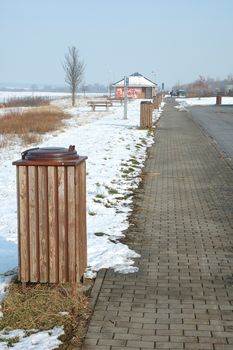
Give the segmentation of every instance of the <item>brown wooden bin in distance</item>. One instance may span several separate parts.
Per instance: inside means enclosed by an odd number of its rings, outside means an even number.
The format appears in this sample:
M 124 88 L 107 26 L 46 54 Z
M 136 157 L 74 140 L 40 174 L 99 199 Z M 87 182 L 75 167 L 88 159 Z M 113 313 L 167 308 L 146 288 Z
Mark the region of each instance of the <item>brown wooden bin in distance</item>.
M 217 95 L 216 98 L 216 105 L 221 105 L 222 103 L 222 96 L 221 95 Z
M 140 105 L 140 127 L 143 128 L 151 128 L 152 126 L 152 117 L 153 105 L 151 102 L 147 101 L 142 101 Z
M 154 96 L 153 99 L 153 105 L 154 109 L 159 109 L 159 101 L 158 96 Z
M 22 153 L 22 159 L 14 162 L 17 168 L 18 217 L 19 271 L 19 278 L 20 282 L 61 283 L 69 282 L 74 283 L 79 282 L 84 273 L 87 263 L 86 222 L 86 166 L 85 161 L 88 157 L 79 157 L 73 145 L 68 148 L 39 148 L 28 150 Z
M 157 95 L 153 97 L 153 103 L 154 109 L 159 109 L 160 106 L 162 101 L 162 95 Z

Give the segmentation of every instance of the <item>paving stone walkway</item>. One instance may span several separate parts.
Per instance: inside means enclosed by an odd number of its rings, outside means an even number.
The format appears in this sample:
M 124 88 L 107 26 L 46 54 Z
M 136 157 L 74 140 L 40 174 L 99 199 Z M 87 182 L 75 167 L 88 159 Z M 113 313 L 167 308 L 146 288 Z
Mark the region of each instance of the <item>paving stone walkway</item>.
M 144 173 L 143 186 L 137 190 L 135 197 L 135 208 L 132 220 L 134 224 L 129 231 L 128 237 L 131 247 L 141 254 L 141 258 L 136 260 L 136 264 L 139 268 L 139 273 L 124 275 L 107 271 L 99 294 L 84 346 L 85 350 L 99 350 L 190 349 L 233 350 L 233 170 L 213 143 L 192 120 L 188 112 L 180 112 L 174 108 L 174 101 L 166 104 L 156 136 L 156 142 L 150 150 Z

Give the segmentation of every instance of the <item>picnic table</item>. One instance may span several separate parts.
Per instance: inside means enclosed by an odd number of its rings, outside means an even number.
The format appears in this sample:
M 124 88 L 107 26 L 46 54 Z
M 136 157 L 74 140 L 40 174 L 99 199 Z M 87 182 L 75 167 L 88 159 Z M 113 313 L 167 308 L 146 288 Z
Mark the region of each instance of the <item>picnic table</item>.
M 124 98 L 116 98 L 111 97 L 107 98 L 107 100 L 112 102 L 113 103 L 120 103 L 122 105 L 124 101 Z
M 94 112 L 97 106 L 98 107 L 105 107 L 107 111 L 111 105 L 112 107 L 112 102 L 110 101 L 105 100 L 101 101 L 100 100 L 98 101 L 87 101 L 88 106 L 90 106 Z

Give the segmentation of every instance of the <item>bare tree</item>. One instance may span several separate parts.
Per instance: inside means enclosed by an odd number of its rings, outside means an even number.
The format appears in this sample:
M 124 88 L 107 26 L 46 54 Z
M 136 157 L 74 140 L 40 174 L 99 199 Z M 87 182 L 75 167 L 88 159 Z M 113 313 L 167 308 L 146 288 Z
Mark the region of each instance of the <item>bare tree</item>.
M 65 56 L 65 60 L 64 61 L 63 66 L 65 73 L 65 80 L 68 85 L 69 85 L 71 93 L 72 93 L 72 106 L 76 105 L 75 104 L 75 100 L 77 89 L 83 78 L 85 65 L 83 61 L 80 60 L 79 56 L 79 52 L 77 48 L 73 46 L 72 47 L 68 47 L 68 52 Z

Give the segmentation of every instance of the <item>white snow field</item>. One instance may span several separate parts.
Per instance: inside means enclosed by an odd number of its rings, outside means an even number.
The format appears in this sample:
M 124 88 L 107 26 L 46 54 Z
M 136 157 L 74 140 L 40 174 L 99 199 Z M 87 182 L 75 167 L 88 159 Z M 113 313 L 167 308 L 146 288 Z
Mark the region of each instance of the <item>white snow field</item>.
M 10 99 L 17 98 L 35 97 L 37 96 L 41 97 L 45 97 L 58 98 L 68 96 L 71 94 L 69 93 L 55 92 L 51 92 L 25 91 L 15 92 L 17 91 L 0 91 L 0 103 L 2 103 Z
M 136 253 L 117 240 L 125 235 L 122 233 L 129 227 L 128 216 L 132 208 L 132 192 L 138 185 L 140 181 L 140 175 L 146 156 L 146 149 L 154 143 L 154 137 L 145 130 L 139 129 L 140 111 L 140 100 L 136 100 L 128 104 L 128 120 L 123 119 L 123 106 L 113 106 L 109 111 L 99 110 L 92 112 L 83 101 L 79 101 L 80 107 L 70 108 L 65 100 L 55 102 L 64 108 L 72 117 L 67 122 L 67 127 L 61 132 L 56 132 L 46 135 L 40 145 L 30 145 L 26 147 L 16 140 L 4 149 L 1 149 L 0 158 L 0 284 L 0 300 L 4 295 L 5 287 L 11 277 L 9 272 L 6 277 L 5 272 L 17 267 L 17 209 L 16 186 L 16 169 L 11 162 L 21 158 L 21 152 L 28 148 L 35 147 L 56 146 L 67 147 L 74 144 L 79 155 L 88 156 L 87 163 L 87 230 L 88 252 L 88 266 L 85 277 L 93 278 L 98 270 L 102 268 L 111 268 L 122 273 L 132 273 L 138 270 L 132 259 L 140 256 Z M 58 337 L 63 331 L 61 327 L 47 332 L 41 332 L 25 338 L 22 330 L 10 332 L 6 337 L 12 337 L 17 333 L 20 337 L 20 341 L 14 345 L 13 349 L 37 349 L 41 350 L 53 349 L 58 346 Z M 154 121 L 159 118 L 162 108 L 153 113 Z M 6 343 L 0 341 L 0 349 L 7 349 Z M 0 331 L 0 338 L 4 337 Z
M 217 104 L 216 103 L 216 97 L 203 97 L 199 98 L 176 98 L 176 101 L 181 105 L 176 107 L 180 109 L 190 106 L 199 105 L 201 106 L 213 105 Z M 228 105 L 233 104 L 233 97 L 222 97 L 222 104 L 224 105 Z

